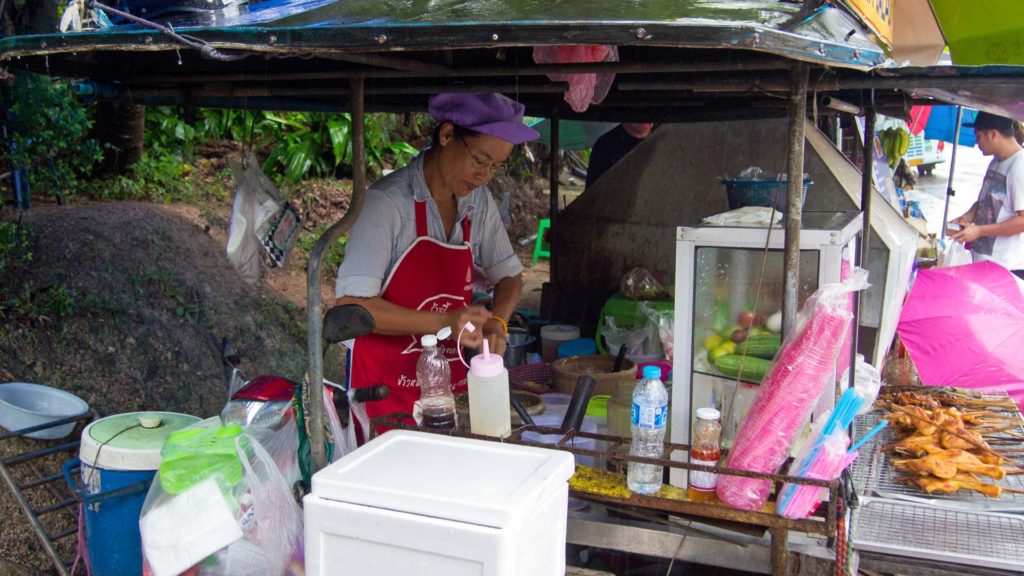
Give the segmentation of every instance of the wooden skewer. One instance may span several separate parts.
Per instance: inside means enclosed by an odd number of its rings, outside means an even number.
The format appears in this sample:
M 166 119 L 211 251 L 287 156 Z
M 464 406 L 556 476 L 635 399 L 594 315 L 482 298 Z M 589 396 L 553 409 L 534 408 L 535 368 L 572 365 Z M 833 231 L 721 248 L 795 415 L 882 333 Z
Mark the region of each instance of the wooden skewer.
M 973 439 L 966 437 L 955 431 L 947 428 L 939 424 L 937 424 L 906 409 L 901 406 L 894 406 L 897 410 L 912 417 L 913 418 L 924 421 L 942 431 L 957 437 L 966 442 L 973 445 L 977 448 L 993 455 L 1003 456 L 1000 454 L 989 447 L 979 443 Z

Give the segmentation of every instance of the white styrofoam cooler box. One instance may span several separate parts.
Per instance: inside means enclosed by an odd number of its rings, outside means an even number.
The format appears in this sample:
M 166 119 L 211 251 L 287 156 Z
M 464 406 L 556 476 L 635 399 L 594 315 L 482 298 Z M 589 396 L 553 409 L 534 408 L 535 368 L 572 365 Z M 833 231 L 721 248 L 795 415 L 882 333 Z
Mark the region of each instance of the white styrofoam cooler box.
M 347 576 L 522 576 L 564 575 L 568 483 L 574 469 L 572 454 L 557 450 L 417 432 L 397 430 L 385 434 L 349 454 L 312 476 L 312 491 L 304 500 L 306 573 L 310 576 L 342 575 Z

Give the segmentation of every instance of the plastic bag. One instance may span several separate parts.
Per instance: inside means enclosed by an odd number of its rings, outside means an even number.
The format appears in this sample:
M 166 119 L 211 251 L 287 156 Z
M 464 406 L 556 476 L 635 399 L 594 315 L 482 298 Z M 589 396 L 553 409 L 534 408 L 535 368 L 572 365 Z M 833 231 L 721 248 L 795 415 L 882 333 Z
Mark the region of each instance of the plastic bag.
M 270 257 L 271 264 L 276 267 L 282 266 L 288 254 L 297 241 L 300 228 L 300 219 L 298 213 L 287 201 L 281 206 L 257 228 L 256 232 L 261 244 Z
M 788 172 L 777 173 L 765 170 L 757 166 L 751 166 L 742 170 L 738 173 L 734 175 L 726 175 L 719 178 L 723 180 L 754 181 L 788 181 Z M 804 180 L 809 179 L 809 174 L 804 173 Z
M 254 155 L 250 152 L 242 163 L 233 158 L 229 164 L 236 181 L 236 190 L 233 203 L 226 250 L 229 261 L 242 274 L 251 278 L 258 278 L 263 270 L 263 251 L 268 252 L 275 265 L 280 265 L 297 239 L 298 215 L 279 192 L 274 184 L 263 172 Z
M 713 225 L 722 226 L 759 226 L 768 227 L 769 220 L 773 226 L 778 226 L 781 222 L 783 215 L 781 211 L 774 210 L 770 207 L 752 206 L 746 206 L 736 209 L 702 218 L 703 222 Z
M 747 415 L 741 426 L 724 466 L 761 473 L 775 473 L 784 461 L 797 434 L 802 428 L 834 372 L 843 335 L 849 331 L 853 318 L 849 305 L 849 294 L 867 287 L 867 271 L 855 268 L 845 282 L 821 286 L 803 305 L 794 328 L 786 338 Z M 771 488 L 772 480 L 748 478 L 723 474 L 719 479 L 716 492 L 720 500 L 731 507 L 744 510 L 758 510 L 765 504 Z
M 600 104 L 607 95 L 614 81 L 615 73 L 606 73 L 562 74 L 547 74 L 552 82 L 568 82 L 569 86 L 563 98 L 578 113 L 586 111 L 590 104 Z M 619 60 L 617 47 L 608 45 L 575 45 L 573 46 L 535 46 L 533 52 L 534 61 L 538 64 L 546 64 L 592 62 L 615 62 Z
M 973 263 L 973 257 L 970 251 L 966 249 L 964 245 L 951 239 L 947 239 L 945 248 L 938 254 L 937 267 L 950 267 L 964 265 Z
M 851 461 L 851 457 L 847 453 L 849 438 L 845 430 L 838 427 L 819 441 L 809 441 L 805 443 L 790 469 L 790 475 L 805 478 L 823 480 L 834 480 Z M 780 516 L 792 519 L 801 519 L 810 516 L 821 502 L 827 498 L 828 488 L 822 487 L 786 482 L 779 493 L 776 511 Z M 827 419 L 817 423 L 809 438 L 819 438 L 822 426 Z
M 634 268 L 626 273 L 620 281 L 620 289 L 624 297 L 631 300 L 652 300 L 663 299 L 669 297 L 668 293 L 662 285 L 649 271 L 643 268 Z
M 863 403 L 857 414 L 865 414 L 873 410 L 873 405 L 879 394 L 881 385 L 881 376 L 878 370 L 872 365 L 867 363 L 863 355 L 857 353 L 856 360 L 855 377 L 854 386 L 855 392 Z M 847 370 L 843 375 L 841 381 L 840 388 L 844 389 L 849 387 L 849 371 Z
M 301 566 L 303 559 L 301 511 L 292 497 L 291 485 L 281 473 L 274 459 L 261 442 L 235 425 L 221 425 L 219 418 L 213 418 L 170 434 L 161 452 L 163 459 L 146 498 L 139 521 L 145 565 L 144 573 L 156 576 L 174 576 L 192 568 L 199 576 L 232 576 L 239 575 L 278 576 L 290 571 L 289 566 Z M 282 430 L 278 439 L 296 437 L 294 426 L 289 433 Z
M 643 357 L 662 354 L 654 323 L 644 321 L 641 325 L 631 328 L 621 328 L 617 326 L 614 317 L 608 315 L 605 319 L 605 326 L 602 331 L 608 350 L 616 352 L 624 345 L 626 346 L 626 355 L 632 357 Z
M 665 359 L 671 364 L 673 360 L 674 340 L 674 312 L 669 310 L 663 311 L 656 310 L 650 303 L 645 301 L 640 303 L 638 307 L 642 314 L 648 318 L 652 325 L 656 328 L 658 336 Z

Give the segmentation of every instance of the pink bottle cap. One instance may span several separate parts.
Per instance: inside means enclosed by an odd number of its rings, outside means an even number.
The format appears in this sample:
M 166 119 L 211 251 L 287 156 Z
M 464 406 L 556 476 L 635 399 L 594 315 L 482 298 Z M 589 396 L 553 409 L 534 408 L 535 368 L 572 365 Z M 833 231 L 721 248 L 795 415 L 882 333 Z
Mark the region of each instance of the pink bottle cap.
M 501 355 L 490 353 L 487 339 L 483 340 L 483 352 L 475 356 L 471 359 L 470 371 L 474 376 L 482 378 L 488 378 L 500 375 L 504 369 L 503 359 Z

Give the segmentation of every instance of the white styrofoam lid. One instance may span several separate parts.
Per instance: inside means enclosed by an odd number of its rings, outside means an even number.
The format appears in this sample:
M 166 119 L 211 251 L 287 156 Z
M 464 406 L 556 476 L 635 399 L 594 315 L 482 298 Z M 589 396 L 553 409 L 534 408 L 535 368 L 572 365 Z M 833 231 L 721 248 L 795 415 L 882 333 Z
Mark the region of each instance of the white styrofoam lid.
M 480 525 L 501 528 L 532 510 L 543 493 L 550 490 L 567 490 L 567 481 L 574 471 L 573 454 L 564 451 L 395 429 L 354 451 L 314 475 L 312 479 L 312 495 L 319 498 Z

